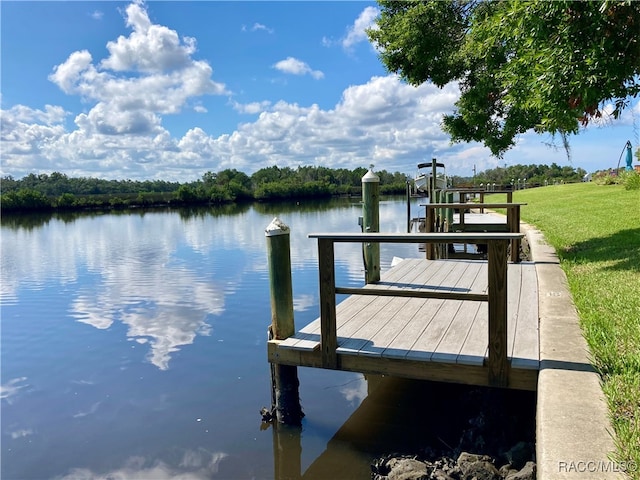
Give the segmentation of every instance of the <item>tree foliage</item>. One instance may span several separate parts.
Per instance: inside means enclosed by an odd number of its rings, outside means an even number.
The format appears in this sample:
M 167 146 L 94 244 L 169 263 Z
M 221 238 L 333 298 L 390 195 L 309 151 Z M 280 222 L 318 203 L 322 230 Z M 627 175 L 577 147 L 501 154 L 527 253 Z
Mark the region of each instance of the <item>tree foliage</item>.
M 336 195 L 360 194 L 361 180 L 368 170 L 362 166 L 354 169 L 333 169 L 317 166 L 301 166 L 296 169 L 273 166 L 261 169 L 250 176 L 235 169 L 227 169 L 216 173 L 208 171 L 198 180 L 181 184 L 162 181 L 105 180 L 92 178 L 71 178 L 58 172 L 50 174 L 30 174 L 19 180 L 7 175 L 1 179 L 0 207 L 3 212 L 16 211 L 30 211 L 55 208 L 62 209 L 94 209 L 140 207 L 176 205 L 197 205 L 220 204 L 256 200 L 266 201 L 299 198 L 320 198 Z M 380 176 L 381 192 L 386 194 L 403 193 L 406 189 L 407 176 L 399 172 L 391 173 L 383 170 L 376 173 Z
M 475 185 L 493 183 L 506 187 L 512 186 L 515 189 L 518 185 L 537 186 L 559 183 L 568 183 L 581 182 L 587 173 L 584 169 L 567 166 L 560 166 L 553 162 L 550 166 L 541 164 L 539 165 L 534 164 L 524 165 L 519 164 L 506 167 L 498 167 L 493 169 L 489 169 L 479 173 L 474 179 Z
M 461 92 L 454 114 L 444 116 L 443 127 L 454 141 L 482 141 L 495 155 L 500 156 L 514 145 L 515 136 L 528 130 L 562 135 L 565 142 L 567 134 L 577 134 L 581 126 L 603 116 L 607 105 L 613 104 L 612 116 L 617 119 L 631 98 L 640 94 L 640 2 L 603 0 L 577 2 L 573 1 L 507 0 L 489 2 L 472 0 L 428 0 L 420 1 L 378 0 L 382 10 L 376 28 L 368 31 L 369 38 L 378 46 L 381 60 L 389 71 L 397 73 L 410 84 L 417 85 L 429 80 L 439 87 L 453 81 L 458 82 Z
M 1 206 L 3 210 L 12 211 L 43 211 L 52 209 L 52 204 L 46 196 L 40 192 L 29 188 L 25 188 L 20 190 L 2 194 Z

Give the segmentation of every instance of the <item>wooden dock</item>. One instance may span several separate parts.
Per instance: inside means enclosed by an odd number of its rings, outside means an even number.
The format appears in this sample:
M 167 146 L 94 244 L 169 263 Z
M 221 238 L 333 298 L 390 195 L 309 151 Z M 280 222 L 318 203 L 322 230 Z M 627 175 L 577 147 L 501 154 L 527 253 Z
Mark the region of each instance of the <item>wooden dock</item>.
M 458 214 L 451 215 L 451 224 L 446 227 L 446 231 L 473 232 L 489 231 L 496 232 L 501 231 L 515 233 L 520 232 L 520 207 L 527 204 L 519 203 L 484 203 L 480 204 L 470 203 L 437 203 L 423 205 L 426 209 L 426 217 L 425 232 L 432 232 L 442 231 L 443 222 L 436 221 L 438 211 L 443 212 L 447 210 L 453 211 L 458 210 Z M 472 214 L 465 213 L 479 208 L 482 213 L 485 208 L 494 209 L 507 209 L 506 222 L 495 222 L 495 216 L 486 213 Z M 511 261 L 517 262 L 519 258 L 520 237 L 511 240 Z M 427 259 L 436 259 L 434 245 L 430 244 L 427 248 Z
M 268 358 L 271 363 L 289 365 L 326 368 L 420 379 L 531 390 L 536 390 L 539 365 L 538 312 L 538 292 L 535 265 L 529 262 L 507 263 L 507 245 L 522 235 L 511 233 L 433 233 L 425 234 L 311 234 L 318 239 L 320 268 L 320 317 L 288 338 L 268 341 Z M 406 259 L 381 274 L 381 280 L 358 289 L 335 286 L 333 243 L 352 242 L 429 243 L 443 242 L 482 243 L 488 246 L 488 260 L 430 260 L 419 258 Z M 345 300 L 336 305 L 335 294 L 350 294 Z

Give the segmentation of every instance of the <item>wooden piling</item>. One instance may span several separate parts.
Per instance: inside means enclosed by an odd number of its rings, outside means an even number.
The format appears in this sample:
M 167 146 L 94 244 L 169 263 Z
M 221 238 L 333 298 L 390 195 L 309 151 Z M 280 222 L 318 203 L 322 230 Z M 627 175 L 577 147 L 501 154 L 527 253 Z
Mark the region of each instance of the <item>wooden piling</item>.
M 380 178 L 370 169 L 362 178 L 363 210 L 363 233 L 377 233 L 380 231 L 379 226 L 379 186 Z M 376 282 L 380 280 L 380 244 L 376 242 L 363 244 L 365 267 L 365 283 L 367 284 Z
M 265 231 L 269 269 L 271 308 L 271 316 L 270 337 L 281 341 L 295 334 L 290 253 L 290 229 L 280 220 L 275 217 Z M 272 409 L 278 422 L 290 425 L 300 425 L 303 414 L 300 404 L 298 387 L 299 383 L 296 366 L 272 364 Z
M 435 233 L 435 216 L 436 214 L 435 209 L 427 208 L 425 218 L 426 223 L 425 226 L 425 233 Z M 426 259 L 431 260 L 435 260 L 435 245 L 432 241 L 425 244 Z
M 448 232 L 452 231 L 451 226 L 453 224 L 454 216 L 454 209 L 452 208 L 447 208 L 446 210 L 447 230 Z M 449 203 L 453 203 L 454 197 L 454 193 L 452 192 L 447 192 L 446 195 L 446 202 Z

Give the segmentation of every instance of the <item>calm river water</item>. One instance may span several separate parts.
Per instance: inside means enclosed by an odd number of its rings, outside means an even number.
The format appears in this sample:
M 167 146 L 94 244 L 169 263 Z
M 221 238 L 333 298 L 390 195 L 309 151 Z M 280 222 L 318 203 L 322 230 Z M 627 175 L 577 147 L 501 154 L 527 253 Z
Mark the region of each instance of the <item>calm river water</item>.
M 278 215 L 291 229 L 291 254 L 296 328 L 300 328 L 319 316 L 316 242 L 306 236 L 313 231 L 358 232 L 362 208 L 358 199 L 313 203 L 244 206 L 198 210 L 178 210 L 41 217 L 3 218 L 1 230 L 1 475 L 2 479 L 116 478 L 121 479 L 288 478 L 308 470 L 307 478 L 324 478 L 325 472 L 308 468 L 321 456 L 327 465 L 348 465 L 369 479 L 369 463 L 376 449 L 393 448 L 384 444 L 365 449 L 352 442 L 341 444 L 333 437 L 364 400 L 370 386 L 363 375 L 314 369 L 299 369 L 301 401 L 306 415 L 299 437 L 261 427 L 260 407 L 270 405 L 269 365 L 266 360 L 266 337 L 270 316 L 269 287 L 264 229 Z M 339 285 L 363 284 L 362 251 L 355 245 L 336 246 L 336 275 Z M 380 223 L 382 232 L 403 232 L 406 228 L 406 200 L 393 198 L 380 204 Z M 393 256 L 422 256 L 415 244 L 382 246 L 381 268 L 388 267 Z M 361 424 L 359 435 L 371 436 Z M 416 202 L 412 207 L 414 217 L 420 210 Z

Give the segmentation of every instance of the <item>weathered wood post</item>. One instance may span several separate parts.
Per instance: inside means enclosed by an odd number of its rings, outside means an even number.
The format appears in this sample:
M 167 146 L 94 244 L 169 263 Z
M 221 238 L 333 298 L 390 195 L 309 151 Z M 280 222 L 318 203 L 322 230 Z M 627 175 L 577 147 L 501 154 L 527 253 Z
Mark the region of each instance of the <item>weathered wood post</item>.
M 287 338 L 295 333 L 291 271 L 290 248 L 290 232 L 289 227 L 276 217 L 265 230 L 269 270 L 271 309 L 271 325 L 269 329 L 270 339 L 282 340 Z M 277 422 L 292 425 L 300 425 L 303 414 L 299 399 L 297 367 L 286 365 L 272 364 L 272 412 L 274 409 Z
M 445 210 L 446 214 L 446 227 L 445 232 L 452 232 L 453 230 L 452 226 L 454 219 L 454 208 L 448 208 Z M 445 203 L 453 203 L 454 197 L 454 192 L 445 192 L 445 198 L 446 196 Z M 453 243 L 451 243 L 446 245 L 446 254 L 452 253 L 451 254 L 455 253 L 455 248 Z
M 447 227 L 447 231 L 451 232 L 452 231 L 451 226 L 453 224 L 454 216 L 454 209 L 452 208 L 447 208 L 446 211 Z M 452 192 L 447 192 L 446 195 L 446 203 L 454 203 L 454 193 Z
M 331 239 L 323 238 L 318 238 L 319 281 L 320 297 L 321 337 L 320 347 L 321 349 L 321 363 L 323 368 L 327 368 L 334 369 L 338 368 L 337 345 L 337 334 L 335 272 L 335 264 L 334 245 Z
M 520 233 L 520 204 L 511 204 L 507 209 L 507 221 L 509 232 L 514 233 Z M 515 263 L 520 262 L 520 251 L 521 239 L 515 239 L 510 242 L 511 250 L 511 261 Z
M 363 210 L 363 223 L 362 227 L 364 233 L 379 233 L 379 184 L 380 180 L 378 176 L 374 174 L 371 167 L 367 173 L 362 178 Z M 376 282 L 380 280 L 380 244 L 377 242 L 363 244 L 365 268 L 365 283 L 367 284 Z
M 488 334 L 489 348 L 487 365 L 489 376 L 489 385 L 503 387 L 508 387 L 510 368 L 507 351 L 507 241 L 501 241 L 488 242 L 488 316 L 489 330 Z

